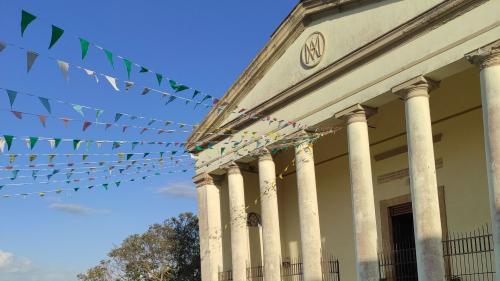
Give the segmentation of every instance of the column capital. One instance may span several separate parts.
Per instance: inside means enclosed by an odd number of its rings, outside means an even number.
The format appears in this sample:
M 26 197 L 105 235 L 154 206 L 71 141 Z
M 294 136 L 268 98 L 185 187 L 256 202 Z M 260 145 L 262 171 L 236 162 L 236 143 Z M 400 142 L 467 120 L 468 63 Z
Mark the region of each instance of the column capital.
M 214 185 L 214 177 L 207 173 L 201 173 L 203 174 L 199 174 L 193 177 L 193 181 L 197 188 L 208 185 Z
M 357 104 L 336 113 L 334 114 L 334 118 L 343 120 L 348 124 L 350 124 L 356 122 L 366 122 L 367 118 L 377 113 L 377 109 L 359 104 Z
M 237 174 L 241 174 L 240 166 L 235 162 L 231 162 L 227 167 L 227 174 L 230 175 Z
M 469 53 L 464 56 L 469 62 L 478 66 L 482 69 L 496 65 L 500 65 L 500 39 L 494 42 L 480 48 Z
M 433 80 L 420 75 L 392 88 L 391 90 L 393 94 L 400 96 L 403 100 L 407 100 L 414 97 L 421 96 L 428 96 L 429 92 L 439 87 L 439 82 Z
M 272 155 L 268 148 L 262 148 L 257 152 L 258 160 L 259 161 L 264 161 L 271 160 L 272 162 L 273 158 Z

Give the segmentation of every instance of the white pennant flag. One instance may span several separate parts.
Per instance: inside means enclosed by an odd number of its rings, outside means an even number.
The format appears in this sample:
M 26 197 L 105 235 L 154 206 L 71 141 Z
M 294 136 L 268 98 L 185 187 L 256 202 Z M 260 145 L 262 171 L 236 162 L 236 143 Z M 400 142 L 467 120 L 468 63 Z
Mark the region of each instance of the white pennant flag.
M 96 144 L 97 148 L 101 148 L 103 143 L 102 141 L 96 141 Z
M 3 153 L 4 151 L 5 143 L 6 143 L 4 138 L 2 137 L 0 137 L 0 152 Z
M 95 78 L 97 84 L 99 81 L 98 77 L 95 72 L 95 71 L 83 68 L 82 68 L 88 76 Z
M 48 141 L 50 145 L 51 149 L 54 149 L 55 145 L 55 140 L 53 139 L 49 139 Z
M 68 81 L 69 63 L 68 63 L 64 61 L 57 60 L 57 65 L 58 63 L 59 68 L 63 74 L 65 80 Z
M 30 139 L 28 138 L 29 139 L 25 139 L 25 143 L 26 143 L 28 149 L 32 148 L 31 147 Z
M 110 84 L 116 91 L 120 91 L 118 87 L 117 86 L 116 82 L 116 78 L 110 76 L 104 75 L 107 80 Z
M 134 82 L 129 81 L 125 81 L 125 90 L 129 90 L 130 89 L 134 86 Z

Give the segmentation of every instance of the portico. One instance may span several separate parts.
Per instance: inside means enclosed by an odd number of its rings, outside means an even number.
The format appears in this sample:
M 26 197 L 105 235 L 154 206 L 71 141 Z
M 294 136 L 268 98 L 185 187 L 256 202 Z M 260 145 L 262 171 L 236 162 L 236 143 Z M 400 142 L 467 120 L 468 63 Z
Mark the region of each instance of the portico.
M 187 148 L 197 155 L 197 183 L 203 281 L 228 280 L 300 280 L 289 274 L 298 260 L 301 266 L 297 273 L 304 281 L 339 280 L 451 280 L 469 268 L 458 268 L 454 261 L 460 254 L 483 263 L 472 274 L 491 274 L 500 270 L 500 214 L 500 170 L 496 165 L 500 158 L 500 20 L 495 11 L 500 10 L 500 1 L 353 1 L 301 1 L 272 37 L 269 44 L 276 48 L 265 48 L 219 103 L 225 106 L 220 110 L 213 109 L 191 139 Z M 495 254 L 496 258 L 470 253 L 452 251 L 447 243 L 452 232 L 469 233 L 484 225 L 488 225 L 494 246 L 482 248 L 481 253 Z M 254 231 L 248 222 L 248 213 L 260 214 L 261 233 Z M 414 268 L 399 266 L 401 249 L 414 259 Z M 349 34 L 340 31 L 346 25 L 352 27 Z M 399 14 L 398 18 L 383 18 L 387 14 Z M 304 64 L 304 51 L 312 56 Z M 387 264 L 381 261 L 384 256 L 390 256 Z M 384 28 L 378 30 L 372 26 L 376 23 Z

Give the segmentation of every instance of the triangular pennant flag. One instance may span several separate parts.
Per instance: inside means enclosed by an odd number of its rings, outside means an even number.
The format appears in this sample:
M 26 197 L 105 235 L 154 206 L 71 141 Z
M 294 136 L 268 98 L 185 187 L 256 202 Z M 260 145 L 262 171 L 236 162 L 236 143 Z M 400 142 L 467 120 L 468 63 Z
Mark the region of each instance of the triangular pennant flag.
M 12 164 L 16 159 L 18 155 L 14 154 L 10 154 L 9 157 L 9 164 Z
M 112 52 L 106 49 L 103 49 L 103 50 L 105 54 L 113 69 L 114 69 L 113 55 Z
M 112 124 L 108 123 L 105 125 L 105 130 L 106 130 L 112 126 Z
M 160 153 L 160 158 L 163 158 L 164 152 L 160 152 L 159 155 Z
M 121 152 L 122 153 L 117 153 L 118 158 L 121 160 L 123 160 L 125 157 L 125 153 Z
M 81 140 L 75 140 L 77 139 L 73 140 L 73 144 L 74 150 L 77 150 L 79 147 L 81 143 Z
M 121 181 L 116 181 L 118 182 L 115 182 L 116 187 L 119 187 L 121 183 Z
M 194 99 L 199 93 L 200 95 L 200 91 L 196 90 L 195 90 L 193 94 L 192 99 Z
M 130 120 L 135 120 L 139 117 L 135 116 L 130 116 L 130 118 L 129 116 Z
M 37 116 L 39 117 L 39 120 L 43 127 L 46 127 L 46 121 L 47 117 L 42 115 Z
M 11 108 L 12 108 L 13 105 L 16 99 L 18 93 L 16 91 L 10 90 L 7 89 L 6 91 L 8 96 Z
M 159 86 L 161 86 L 162 78 L 163 80 L 163 75 L 158 73 L 156 73 L 156 76 Z
M 61 141 L 61 139 L 59 138 L 55 138 L 51 140 L 48 141 L 52 141 L 51 144 L 51 148 L 57 148 L 59 145 Z
M 121 143 L 119 142 L 115 142 L 117 141 L 113 142 L 112 147 L 112 149 L 115 149 L 120 147 L 121 145 Z
M 122 113 L 116 113 L 115 116 L 114 122 L 116 123 L 123 115 Z
M 126 157 L 127 160 L 130 160 L 133 156 L 135 154 L 127 154 Z
M 124 82 L 125 86 L 125 90 L 127 90 L 127 91 L 133 87 L 134 86 L 134 82 L 128 81 L 126 81 Z
M 132 67 L 132 62 L 129 60 L 124 58 L 123 60 L 126 67 L 127 75 L 128 75 L 128 79 L 130 80 L 130 76 Z
M 148 126 L 150 126 L 157 121 L 155 120 L 157 119 L 151 119 L 149 123 L 148 121 Z
M 0 41 L 0 52 L 1 52 L 6 48 L 6 44 Z
M 210 95 L 205 95 L 201 101 L 200 103 L 202 103 L 206 100 L 212 98 Z
M 104 75 L 106 79 L 113 88 L 116 91 L 120 91 L 118 87 L 117 88 L 116 79 L 117 78 L 109 76 L 105 75 Z
M 119 173 L 122 174 L 125 169 L 119 169 Z
M 80 188 L 78 186 L 77 188 L 73 188 L 73 189 L 76 193 Z
M 109 184 L 105 183 L 106 184 L 102 184 L 103 188 L 104 187 L 107 191 L 108 189 Z
M 123 134 L 130 126 L 128 125 L 124 125 L 122 129 Z
M 96 144 L 97 148 L 101 148 L 101 147 L 103 143 L 102 141 L 96 141 Z
M 132 142 L 132 149 L 133 151 L 139 142 Z
M 50 115 L 51 113 L 51 106 L 48 99 L 44 97 L 39 97 L 39 99 L 42 104 L 49 113 Z
M 89 41 L 86 40 L 82 38 L 79 38 L 80 42 L 82 58 L 82 61 L 85 58 L 88 52 L 89 46 L 90 45 Z
M 51 39 L 49 47 L 50 50 L 53 47 L 63 34 L 64 32 L 64 30 L 56 26 L 52 25 L 52 32 Z
M 21 119 L 22 119 L 23 113 L 18 111 L 11 111 L 16 118 Z
M 176 96 L 171 96 L 170 95 L 169 100 L 164 104 L 167 105 L 176 99 Z
M 74 104 L 72 105 L 74 110 L 79 113 L 82 117 L 84 117 L 83 108 L 83 106 L 76 104 Z
M 61 120 L 62 120 L 65 127 L 67 127 L 70 121 L 70 119 L 68 118 L 61 118 Z
M 17 178 L 19 171 L 20 170 L 14 170 L 13 169 L 12 174 L 11 180 L 15 180 Z
M 150 92 L 150 88 L 146 88 L 148 87 L 144 88 L 143 93 L 142 91 L 141 95 L 145 95 L 149 93 Z
M 169 83 L 172 89 L 176 92 L 184 91 L 185 90 L 189 89 L 189 87 L 185 85 L 179 84 L 177 84 L 177 82 L 173 80 L 169 80 Z
M 69 77 L 68 78 L 69 67 L 69 63 L 65 62 L 66 61 L 57 60 L 57 65 L 58 63 L 59 68 L 61 71 L 65 80 L 68 81 Z
M 141 66 L 140 73 L 144 73 L 149 72 L 149 70 L 143 66 Z
M 32 162 L 36 160 L 38 156 L 35 154 L 30 154 L 28 160 L 29 158 L 29 162 Z
M 33 180 L 36 180 L 38 172 L 38 170 L 32 170 L 32 176 Z
M 21 35 L 23 36 L 25 31 L 29 24 L 37 18 L 37 17 L 32 14 L 29 13 L 23 10 L 22 11 L 21 28 Z
M 48 157 L 49 162 L 52 162 L 56 155 L 54 154 L 49 154 Z
M 86 149 L 87 151 L 90 150 L 91 146 L 93 142 L 92 140 L 87 140 L 86 143 Z
M 140 134 L 142 134 L 148 130 L 148 128 L 143 128 L 140 132 Z
M 82 161 L 85 161 L 88 157 L 88 155 L 87 154 L 83 154 L 82 157 Z
M 38 54 L 34 52 L 30 51 L 27 51 L 27 72 L 29 73 L 34 63 L 38 57 Z
M 99 81 L 98 77 L 97 76 L 95 71 L 83 68 L 82 68 L 87 75 L 91 77 L 94 77 L 96 81 L 97 84 Z
M 220 152 L 222 156 L 225 150 L 225 147 L 221 147 L 221 148 Z
M 99 118 L 102 114 L 104 111 L 105 110 L 99 109 L 95 109 L 96 113 L 96 122 L 97 122 Z
M 29 137 L 29 145 L 30 149 L 33 149 L 38 141 L 39 138 L 37 137 Z
M 93 123 L 89 121 L 84 121 L 82 130 L 85 131 L 86 131 L 86 129 Z
M 2 137 L 0 137 L 0 153 L 3 153 L 4 152 L 5 144 L 6 143 L 4 138 Z

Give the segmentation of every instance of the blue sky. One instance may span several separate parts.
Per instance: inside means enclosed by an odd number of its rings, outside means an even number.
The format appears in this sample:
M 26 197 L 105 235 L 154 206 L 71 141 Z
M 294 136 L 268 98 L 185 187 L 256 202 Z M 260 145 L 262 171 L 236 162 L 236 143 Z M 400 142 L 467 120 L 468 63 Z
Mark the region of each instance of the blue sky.
M 98 121 L 113 123 L 115 113 L 129 113 L 136 116 L 194 124 L 198 123 L 208 111 L 176 100 L 165 107 L 166 100 L 154 93 L 141 97 L 142 88 L 138 86 L 126 91 L 120 82 L 121 92 L 116 92 L 101 76 L 98 84 L 85 75 L 76 65 L 125 80 L 127 75 L 122 61 L 115 57 L 113 70 L 102 51 L 91 47 L 86 58 L 82 62 L 78 35 L 134 62 L 219 98 L 262 47 L 275 29 L 297 2 L 292 0 L 216 1 L 134 1 L 130 0 L 88 1 L 79 2 L 58 0 L 34 1 L 17 0 L 0 2 L 0 41 L 11 43 L 40 54 L 30 73 L 26 74 L 26 51 L 10 46 L 0 53 L 0 87 L 105 110 Z M 44 176 L 32 181 L 30 171 L 20 171 L 16 180 L 10 181 L 12 172 L 4 169 L 9 163 L 8 154 L 77 153 L 131 153 L 130 144 L 113 151 L 108 144 L 98 149 L 94 143 L 88 150 L 83 144 L 76 153 L 70 143 L 63 142 L 57 149 L 51 150 L 47 141 L 40 140 L 31 152 L 21 140 L 15 140 L 11 151 L 0 155 L 0 184 L 35 183 L 27 185 L 15 186 L 7 185 L 0 191 L 0 195 L 78 187 L 81 191 L 47 195 L 43 198 L 34 196 L 0 199 L 1 226 L 0 235 L 0 281 L 35 280 L 45 281 L 76 280 L 75 275 L 106 257 L 106 253 L 130 234 L 143 232 L 149 225 L 186 211 L 196 212 L 195 188 L 190 181 L 194 171 L 187 161 L 178 163 L 190 167 L 186 173 L 166 173 L 169 169 L 161 169 L 161 176 L 151 176 L 145 180 L 125 181 L 137 175 L 118 176 L 115 168 L 111 178 L 103 179 L 107 172 L 97 172 L 89 176 L 101 177 L 92 183 L 84 182 L 88 174 L 74 174 L 72 179 L 83 179 L 80 183 L 56 183 L 66 179 L 63 171 L 51 178 L 55 183 L 43 184 Z M 44 129 L 37 117 L 24 114 L 22 120 L 16 119 L 10 111 L 9 98 L 4 90 L 0 90 L 0 135 L 56 137 L 75 139 L 143 141 L 183 141 L 188 134 L 180 132 L 159 135 L 150 131 L 141 135 L 136 128 L 129 128 L 123 133 L 121 128 L 113 127 L 107 130 L 95 123 L 82 133 L 83 120 L 95 121 L 95 111 L 86 109 L 83 118 L 68 105 L 51 102 L 52 114 L 48 114 L 37 98 L 19 94 L 13 106 L 13 110 L 50 116 Z M 133 68 L 131 80 L 137 84 L 170 91 L 165 82 L 159 87 L 153 74 L 139 74 L 137 68 Z M 23 8 L 39 17 L 27 28 L 23 39 L 20 35 L 20 15 Z M 51 23 L 60 27 L 66 31 L 57 44 L 49 50 Z M 138 145 L 133 153 L 169 151 L 178 148 L 156 145 Z M 81 156 L 66 157 L 58 154 L 54 163 L 73 163 L 79 167 L 83 167 Z M 51 57 L 70 63 L 69 82 L 65 81 L 55 61 Z M 124 125 L 146 126 L 147 121 L 122 117 L 117 124 Z M 116 161 L 118 157 L 90 156 L 85 162 Z M 99 184 L 123 180 L 119 188 L 111 187 L 107 191 Z M 28 166 L 27 157 L 18 157 L 12 165 Z M 47 156 L 41 156 L 32 163 L 37 164 L 48 163 Z M 67 127 L 56 118 L 74 118 Z M 18 169 L 40 169 L 39 174 L 51 173 L 40 168 L 22 167 Z M 192 90 L 178 94 L 190 98 Z M 162 124 L 156 123 L 150 127 L 163 128 Z M 89 192 L 87 185 L 97 185 Z M 168 160 L 166 165 L 176 165 Z

